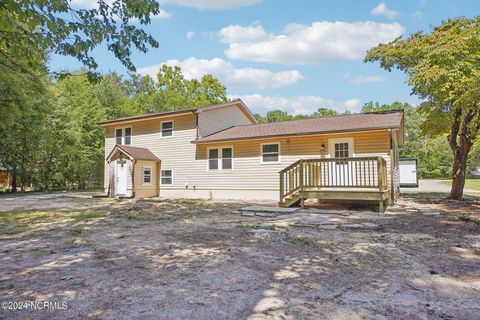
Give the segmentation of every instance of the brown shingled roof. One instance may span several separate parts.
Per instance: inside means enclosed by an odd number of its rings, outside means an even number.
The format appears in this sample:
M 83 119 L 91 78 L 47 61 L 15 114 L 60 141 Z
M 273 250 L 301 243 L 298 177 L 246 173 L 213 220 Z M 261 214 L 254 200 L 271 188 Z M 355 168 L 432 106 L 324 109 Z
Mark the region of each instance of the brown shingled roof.
M 282 136 L 301 135 L 308 135 L 324 133 L 332 133 L 354 131 L 363 131 L 379 129 L 400 128 L 402 124 L 403 114 L 403 110 L 395 111 L 373 113 L 365 113 L 328 117 L 298 120 L 262 124 L 234 126 L 210 135 L 195 140 L 194 143 L 203 143 L 221 141 L 225 141 Z
M 160 161 L 160 159 L 152 153 L 149 149 L 145 148 L 129 146 L 125 145 L 119 145 L 117 144 L 112 150 L 107 158 L 108 160 L 112 156 L 117 149 L 121 150 L 122 151 L 129 156 L 137 160 L 141 160 Z

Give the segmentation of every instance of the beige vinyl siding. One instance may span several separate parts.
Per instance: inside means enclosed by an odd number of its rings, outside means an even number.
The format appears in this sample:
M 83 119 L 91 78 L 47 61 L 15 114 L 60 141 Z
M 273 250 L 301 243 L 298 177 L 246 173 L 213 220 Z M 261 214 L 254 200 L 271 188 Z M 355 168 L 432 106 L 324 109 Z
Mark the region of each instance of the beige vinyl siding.
M 225 107 L 203 111 L 198 114 L 199 136 L 203 137 L 230 127 L 238 125 L 243 125 L 252 124 L 252 122 L 247 116 L 243 110 L 237 105 L 233 105 Z
M 196 116 L 192 114 L 179 115 L 132 123 L 132 146 L 147 148 L 157 156 L 161 161 L 161 169 L 171 169 L 173 172 L 173 182 L 175 183 L 167 188 L 185 188 L 185 183 L 192 181 L 191 179 L 197 175 L 200 169 L 201 165 L 195 161 L 195 150 L 196 146 L 191 142 L 196 139 Z M 173 120 L 173 136 L 167 137 L 161 137 L 160 131 L 161 122 Z M 107 156 L 114 146 L 114 127 L 112 126 L 107 128 L 106 142 L 105 144 L 108 151 Z M 159 184 L 159 177 L 157 173 L 155 182 Z M 108 179 L 105 179 L 108 187 Z M 168 186 L 162 186 L 159 188 L 164 188 Z
M 383 156 L 387 162 L 387 170 L 389 170 L 390 162 L 389 152 L 390 148 L 390 137 L 387 129 L 382 131 L 328 135 L 282 138 L 278 138 L 210 144 L 206 145 L 199 145 L 197 151 L 197 159 L 207 165 L 207 148 L 227 146 L 233 146 L 233 171 L 207 172 L 207 179 L 197 182 L 197 188 L 214 189 L 262 189 L 273 190 L 279 188 L 279 177 L 278 172 L 295 161 L 302 159 L 328 157 L 328 139 L 353 137 L 354 143 L 354 156 Z M 260 144 L 265 143 L 276 143 L 280 142 L 280 163 L 261 163 L 261 151 Z M 321 153 L 320 148 L 321 144 L 325 145 L 325 151 Z
M 159 184 L 159 170 L 172 170 L 173 178 L 173 186 L 160 186 L 160 197 L 163 191 L 175 191 L 179 194 L 203 190 L 231 190 L 265 190 L 274 191 L 279 189 L 279 176 L 278 172 L 290 164 L 300 159 L 327 157 L 329 144 L 328 139 L 337 138 L 354 138 L 354 156 L 373 156 L 380 155 L 386 158 L 390 180 L 390 135 L 388 130 L 296 137 L 288 137 L 219 143 L 201 144 L 197 145 L 191 142 L 197 137 L 196 118 L 194 114 L 168 116 L 158 119 L 132 122 L 132 145 L 147 148 L 155 154 L 161 161 L 160 167 L 156 173 L 155 180 Z M 211 171 L 207 170 L 208 160 L 207 149 L 213 147 L 233 147 L 233 170 Z M 261 163 L 261 143 L 280 143 L 280 163 Z M 105 155 L 109 154 L 115 144 L 115 126 L 111 125 L 106 128 Z M 173 137 L 160 137 L 160 122 L 174 120 L 174 130 Z M 218 109 L 209 111 L 212 115 L 207 122 L 203 122 L 204 127 L 210 121 L 214 123 L 223 121 L 212 114 L 222 111 Z M 105 186 L 108 187 L 108 165 L 105 167 Z M 325 145 L 325 150 L 321 154 L 320 149 L 321 144 Z M 141 168 L 138 176 L 141 180 Z M 126 188 L 131 188 L 131 181 Z
M 135 165 L 135 196 L 141 198 L 154 197 L 159 195 L 159 190 L 158 181 L 159 177 L 158 174 L 159 170 L 158 162 L 152 161 L 138 160 Z M 145 166 L 151 167 L 151 180 L 150 184 L 143 184 L 143 170 Z

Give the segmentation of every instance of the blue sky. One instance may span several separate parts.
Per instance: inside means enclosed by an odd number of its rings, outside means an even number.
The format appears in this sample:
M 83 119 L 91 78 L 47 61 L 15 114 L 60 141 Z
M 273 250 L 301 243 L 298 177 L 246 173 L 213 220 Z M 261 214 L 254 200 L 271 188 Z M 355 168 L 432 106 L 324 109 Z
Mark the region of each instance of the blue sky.
M 229 96 L 242 98 L 253 111 L 263 114 L 272 109 L 281 109 L 293 114 L 314 112 L 318 107 L 328 107 L 343 111 L 347 109 L 353 112 L 359 111 L 362 105 L 369 101 L 388 103 L 396 101 L 418 104 L 418 99 L 410 94 L 410 89 L 405 83 L 406 77 L 399 71 L 388 72 L 379 68 L 378 64 L 363 64 L 363 57 L 368 48 L 420 30 L 429 31 L 431 26 L 440 24 L 443 20 L 460 16 L 469 17 L 480 14 L 480 2 L 476 0 L 456 0 L 353 1 L 339 0 L 334 1 L 240 0 L 160 0 L 161 14 L 153 19 L 151 25 L 143 28 L 155 37 L 160 44 L 159 49 L 152 49 L 146 54 L 135 52 L 132 58 L 140 73 L 155 75 L 159 65 L 165 63 L 181 66 L 186 77 L 197 78 L 206 73 L 211 73 L 227 86 Z M 93 52 L 102 72 L 114 71 L 127 75 L 126 69 L 102 46 Z M 52 55 L 50 65 L 53 70 L 64 69 L 75 70 L 81 67 L 74 59 Z M 72 0 L 75 6 L 91 8 L 96 5 L 96 0 Z

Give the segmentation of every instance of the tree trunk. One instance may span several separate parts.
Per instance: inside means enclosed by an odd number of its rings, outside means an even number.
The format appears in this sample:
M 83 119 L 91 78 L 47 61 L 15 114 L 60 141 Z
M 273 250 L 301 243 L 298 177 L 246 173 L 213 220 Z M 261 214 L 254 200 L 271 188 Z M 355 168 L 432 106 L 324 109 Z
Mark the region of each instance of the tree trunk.
M 12 186 L 11 192 L 14 193 L 17 191 L 17 185 L 16 180 L 17 182 L 17 177 L 16 166 L 14 166 L 12 172 L 12 184 L 11 188 Z
M 448 199 L 461 200 L 463 196 L 463 191 L 465 183 L 467 161 L 469 153 L 473 144 L 473 139 L 476 135 L 478 128 L 475 129 L 473 134 L 469 127 L 477 113 L 477 109 L 471 109 L 467 111 L 462 119 L 462 109 L 457 109 L 454 114 L 451 130 L 448 136 L 448 140 L 453 153 L 454 159 L 452 174 L 452 187 Z
M 452 175 L 452 185 L 449 197 L 447 198 L 457 200 L 461 200 L 463 196 L 465 182 L 466 174 L 466 168 L 468 152 L 464 150 L 459 150 L 459 152 L 456 152 L 454 159 Z

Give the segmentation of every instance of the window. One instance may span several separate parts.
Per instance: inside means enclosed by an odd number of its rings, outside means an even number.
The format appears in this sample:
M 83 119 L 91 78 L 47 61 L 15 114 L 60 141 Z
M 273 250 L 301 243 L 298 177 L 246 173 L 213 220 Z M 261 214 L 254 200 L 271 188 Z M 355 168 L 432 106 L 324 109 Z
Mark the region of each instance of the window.
M 143 169 L 143 184 L 151 184 L 152 168 L 149 166 L 144 166 Z
M 167 122 L 162 122 L 161 127 L 161 136 L 164 137 L 173 136 L 173 121 L 169 121 Z
M 274 143 L 276 144 L 263 144 L 261 145 L 262 157 L 262 162 L 268 163 L 269 162 L 279 162 L 280 158 L 279 157 L 279 143 Z
M 116 144 L 130 145 L 131 144 L 132 128 L 128 127 L 129 128 L 118 128 L 115 130 Z
M 120 128 L 118 129 L 116 129 L 116 144 L 122 144 L 122 131 L 124 131 Z
M 232 148 L 223 148 L 222 151 L 222 170 L 225 170 L 232 169 Z
M 218 149 L 209 149 L 209 167 L 208 165 L 209 170 L 218 170 Z
M 231 170 L 233 166 L 233 149 L 230 147 L 226 148 L 210 149 L 208 151 L 208 170 L 213 171 Z
M 124 131 L 125 132 L 124 135 L 124 144 L 126 145 L 130 145 L 131 143 L 131 128 L 125 128 Z
M 172 170 L 161 170 L 161 184 L 164 185 L 172 185 L 173 183 L 172 174 Z
M 345 158 L 349 157 L 349 144 L 345 142 L 346 143 L 335 143 L 334 146 L 335 150 L 334 151 L 335 158 Z

